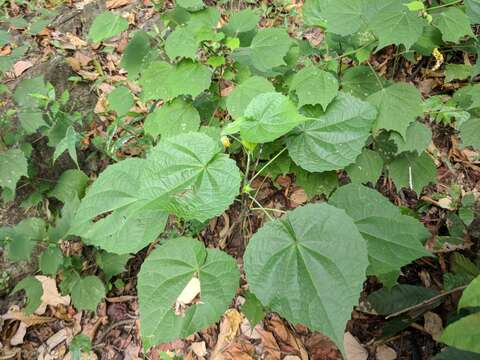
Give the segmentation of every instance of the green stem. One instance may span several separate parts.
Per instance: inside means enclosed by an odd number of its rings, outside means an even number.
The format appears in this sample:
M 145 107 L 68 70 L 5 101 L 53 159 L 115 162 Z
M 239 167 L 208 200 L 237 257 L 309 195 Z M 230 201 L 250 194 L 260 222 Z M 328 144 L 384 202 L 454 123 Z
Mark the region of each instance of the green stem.
M 249 182 L 250 183 L 252 183 L 258 175 L 259 175 L 274 161 L 282 154 L 288 149 L 285 147 L 264 165 L 252 178 Z
M 426 9 L 426 11 L 429 11 L 438 9 L 454 5 L 461 3 L 464 0 L 458 0 L 453 2 L 441 5 L 432 7 Z
M 377 39 L 375 39 L 362 46 L 361 47 L 343 54 L 336 57 L 331 60 L 339 60 L 345 57 L 356 54 L 357 52 L 362 50 L 366 48 L 371 45 L 377 41 Z
M 249 194 L 248 193 L 249 198 L 257 205 L 260 210 L 264 212 L 267 217 L 272 221 L 274 220 L 265 208 L 253 197 Z
M 378 83 L 383 90 L 384 87 L 378 75 L 373 67 L 370 63 L 369 60 L 367 63 L 370 69 L 374 75 Z

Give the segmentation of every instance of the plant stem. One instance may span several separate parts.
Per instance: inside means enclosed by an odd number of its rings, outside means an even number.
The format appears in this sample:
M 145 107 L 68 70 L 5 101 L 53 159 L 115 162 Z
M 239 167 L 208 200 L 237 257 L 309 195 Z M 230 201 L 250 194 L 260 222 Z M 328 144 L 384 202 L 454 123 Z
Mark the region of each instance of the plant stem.
M 258 206 L 260 210 L 262 210 L 269 219 L 269 220 L 273 221 L 273 218 L 271 216 L 263 206 L 253 197 L 249 194 L 248 193 L 248 197 Z
M 264 165 L 252 178 L 249 182 L 250 183 L 252 183 L 255 178 L 259 175 L 274 161 L 282 154 L 288 149 L 285 147 Z
M 373 67 L 368 60 L 367 63 L 370 69 L 374 75 L 378 83 L 383 90 L 384 87 L 378 75 Z
M 367 43 L 359 48 L 353 50 L 338 56 L 332 59 L 333 60 L 339 60 L 354 54 L 366 48 L 371 45 L 377 41 L 377 39 L 375 39 Z
M 464 0 L 458 0 L 453 2 L 441 5 L 432 7 L 426 9 L 426 11 L 434 10 L 450 6 L 458 4 L 462 2 Z

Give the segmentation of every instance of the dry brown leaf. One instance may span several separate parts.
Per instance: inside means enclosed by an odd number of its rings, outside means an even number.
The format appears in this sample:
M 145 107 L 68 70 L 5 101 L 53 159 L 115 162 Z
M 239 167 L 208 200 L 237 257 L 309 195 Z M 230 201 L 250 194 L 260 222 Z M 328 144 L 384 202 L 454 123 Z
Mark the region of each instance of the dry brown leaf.
M 73 57 L 67 57 L 66 59 L 65 57 L 65 62 L 71 67 L 73 71 L 77 72 L 81 70 L 81 64 L 79 60 Z
M 381 345 L 377 347 L 376 352 L 376 360 L 393 360 L 397 359 L 397 355 L 394 349 L 391 348 L 385 345 Z
M 430 334 L 435 341 L 438 341 L 443 332 L 443 323 L 441 318 L 438 314 L 428 311 L 430 312 L 425 313 L 424 316 L 424 327 L 426 331 Z
M 304 347 L 303 343 L 294 334 L 285 324 L 279 317 L 275 316 L 268 323 L 268 329 L 272 331 L 278 341 L 282 353 L 299 355 L 302 360 L 308 360 L 308 354 Z
M 13 72 L 16 77 L 18 77 L 22 74 L 27 70 L 32 67 L 33 67 L 33 63 L 31 61 L 25 60 L 21 60 L 14 64 L 13 68 Z
M 10 309 L 8 312 L 0 317 L 4 320 L 17 320 L 23 322 L 28 326 L 32 326 L 47 323 L 55 320 L 55 318 L 51 317 L 39 316 L 34 314 L 28 315 L 17 309 Z
M 102 94 L 98 99 L 98 100 L 95 106 L 94 111 L 96 114 L 100 114 L 106 112 L 107 110 L 107 102 L 108 104 L 107 98 L 106 96 Z
M 40 281 L 42 285 L 43 293 L 41 299 L 42 303 L 39 307 L 35 312 L 36 314 L 40 315 L 44 313 L 46 309 L 47 305 L 54 306 L 63 305 L 68 306 L 70 303 L 70 296 L 61 296 L 58 292 L 55 279 L 45 276 L 40 275 L 35 278 Z
M 293 207 L 297 207 L 307 202 L 308 201 L 308 197 L 304 189 L 300 188 L 297 188 L 296 190 L 291 193 L 290 198 Z
M 207 351 L 205 342 L 203 341 L 199 342 L 193 342 L 191 345 L 191 350 L 196 354 L 194 355 L 200 356 L 202 357 L 207 355 Z
M 251 339 L 260 339 L 260 336 L 257 330 L 256 329 L 259 325 L 253 328 L 247 318 L 244 318 L 240 327 L 241 331 L 241 332 L 246 338 Z
M 83 79 L 91 81 L 95 81 L 99 76 L 100 75 L 96 72 L 83 70 L 79 70 L 78 73 Z
M 226 359 L 231 360 L 253 360 L 255 355 L 255 347 L 251 343 L 247 342 L 235 342 L 226 349 L 224 353 Z
M 106 8 L 109 9 L 114 9 L 119 8 L 126 5 L 130 4 L 133 1 L 129 0 L 107 0 L 106 3 Z
M 10 340 L 10 344 L 13 346 L 17 346 L 18 345 L 23 344 L 24 338 L 25 335 L 28 327 L 28 325 L 23 322 L 20 322 L 16 332 Z
M 275 338 L 271 332 L 261 329 L 256 330 L 258 331 L 260 335 L 262 340 L 262 344 L 266 353 L 276 359 L 280 359 L 281 357 L 281 352 L 277 342 Z
M 344 334 L 344 343 L 345 351 L 348 360 L 367 360 L 369 355 L 368 352 L 358 341 L 349 331 Z
M 80 38 L 69 32 L 68 32 L 65 34 L 68 40 L 75 48 L 80 48 L 85 47 L 89 44 L 88 43 Z
M 225 359 L 223 352 L 227 347 L 235 336 L 239 328 L 243 318 L 241 314 L 235 309 L 228 309 L 225 313 L 222 321 L 220 325 L 220 331 L 217 342 L 211 356 L 211 360 L 221 360 Z

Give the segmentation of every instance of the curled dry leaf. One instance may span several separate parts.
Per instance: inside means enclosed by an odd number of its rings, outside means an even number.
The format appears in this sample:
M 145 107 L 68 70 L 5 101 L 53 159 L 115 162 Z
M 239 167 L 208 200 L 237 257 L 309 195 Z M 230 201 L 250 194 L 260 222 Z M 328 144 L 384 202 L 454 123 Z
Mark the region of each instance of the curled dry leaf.
M 222 321 L 220 325 L 220 334 L 219 332 L 217 343 L 212 353 L 211 360 L 219 360 L 226 359 L 222 352 L 225 350 L 237 333 L 243 318 L 241 314 L 235 309 L 228 309 L 225 313 Z
M 31 61 L 26 60 L 23 60 L 16 62 L 13 67 L 13 72 L 16 78 L 17 77 L 18 77 L 34 65 Z
M 196 355 L 200 357 L 200 356 L 202 357 L 207 355 L 207 351 L 205 342 L 203 341 L 199 342 L 194 342 L 191 344 L 191 348 L 192 350 L 195 354 Z
M 358 341 L 351 333 L 347 332 L 344 335 L 344 345 L 346 354 L 348 360 L 367 360 L 369 355 L 368 352 Z
M 424 316 L 424 327 L 426 331 L 430 334 L 435 341 L 438 341 L 443 332 L 443 325 L 441 317 L 437 314 L 429 311 L 430 312 L 425 313 Z
M 200 282 L 198 278 L 194 276 L 185 287 L 177 298 L 175 305 L 175 311 L 176 315 L 184 315 L 187 307 L 194 302 L 198 295 L 199 296 L 201 291 Z
M 55 279 L 45 276 L 40 275 L 35 278 L 40 281 L 42 285 L 43 293 L 41 298 L 42 302 L 38 309 L 34 312 L 39 315 L 44 313 L 46 309 L 47 305 L 54 306 L 63 305 L 68 306 L 70 303 L 70 296 L 61 296 L 58 291 L 56 284 Z
M 13 346 L 16 346 L 22 344 L 24 340 L 24 337 L 26 333 L 28 326 L 28 325 L 23 322 L 20 322 L 16 332 L 10 340 L 10 344 Z

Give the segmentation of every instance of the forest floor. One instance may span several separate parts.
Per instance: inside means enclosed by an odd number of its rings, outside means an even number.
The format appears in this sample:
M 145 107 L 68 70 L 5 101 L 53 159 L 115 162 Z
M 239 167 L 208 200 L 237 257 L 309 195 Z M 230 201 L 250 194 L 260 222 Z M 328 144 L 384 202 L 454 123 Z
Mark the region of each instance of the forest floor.
M 77 312 L 66 302 L 65 306 L 48 307 L 44 314 L 19 320 L 15 315 L 23 301 L 21 296 L 9 296 L 2 290 L 1 313 L 13 314 L 0 320 L 0 359 L 61 359 L 70 357 L 68 344 L 75 334 L 83 333 L 91 339 L 94 352 L 81 359 L 164 359 L 168 358 L 247 360 L 251 359 L 324 360 L 342 359 L 340 353 L 328 338 L 301 325 L 293 325 L 272 313 L 254 327 L 238 311 L 245 299 L 239 293 L 220 322 L 183 340 L 155 346 L 145 355 L 139 336 L 138 305 L 136 294 L 136 275 L 146 254 L 146 249 L 129 261 L 126 271 L 120 276 L 125 286 L 111 289 L 95 313 L 86 311 Z M 49 26 L 33 36 L 12 30 L 18 41 L 31 44 L 31 50 L 15 62 L 4 83 L 12 91 L 20 80 L 42 74 L 54 85 L 58 94 L 69 88 L 73 108 L 85 114 L 94 113 L 94 119 L 82 140 L 79 162 L 83 171 L 92 178 L 106 167 L 108 161 L 91 154 L 93 137 L 104 134 L 111 118 L 96 115 L 104 112 L 107 94 L 117 82 L 127 80 L 118 63 L 129 38 L 127 33 L 107 41 L 113 52 L 101 52 L 86 41 L 86 35 L 95 16 L 107 7 L 116 9 L 127 17 L 132 26 L 143 29 L 162 26 L 159 16 L 149 1 L 117 0 L 72 0 L 55 8 L 56 13 Z M 375 314 L 362 304 L 355 310 L 347 327 L 351 351 L 358 354 L 356 359 L 429 359 L 441 349 L 431 337 L 441 331 L 443 318 L 452 311 L 459 295 L 454 292 L 438 306 L 407 324 L 399 333 L 394 330 L 395 326 L 402 327 L 401 319 L 389 319 Z M 480 164 L 472 150 L 460 149 L 455 142 L 455 136 L 446 125 L 432 125 L 433 137 L 432 148 L 437 155 L 438 183 L 430 188 L 430 194 L 440 189 L 449 189 L 456 184 L 465 192 L 480 191 Z M 234 205 L 223 215 L 212 220 L 198 235 L 209 246 L 220 247 L 238 260 L 241 265 L 245 242 L 265 221 L 263 212 L 253 213 L 244 221 L 239 221 L 241 209 Z M 371 57 L 370 62 L 377 72 L 389 78 L 406 80 L 416 85 L 424 96 L 447 93 L 457 87 L 456 83 L 445 84 L 439 72 L 431 71 L 433 58 L 414 65 L 404 59 L 397 61 L 393 48 L 387 48 Z M 293 209 L 307 202 L 306 192 L 297 185 L 293 176 L 285 175 L 272 180 L 259 175 L 254 185 L 258 192 L 257 200 L 265 207 L 283 210 Z M 447 212 L 425 191 L 420 199 L 412 192 L 404 191 L 399 195 L 391 181 L 382 177 L 376 187 L 397 205 L 413 208 L 421 201 L 430 203 L 421 220 L 435 234 L 443 234 Z M 451 248 L 437 252 L 438 259 L 422 259 L 402 269 L 399 283 L 440 288 L 442 275 L 451 268 Z M 63 171 L 75 166 L 68 157 L 63 156 L 54 168 L 48 161 L 53 151 L 41 139 L 33 144 L 33 155 L 40 168 L 38 177 L 54 182 Z M 43 216 L 44 208 L 26 209 L 19 206 L 32 189 L 26 186 L 19 190 L 16 202 L 0 207 L 0 226 L 13 225 L 34 213 Z M 13 264 L 1 260 L 0 269 L 9 273 L 11 285 L 35 269 L 30 263 Z M 480 218 L 476 217 L 468 230 L 469 245 L 460 248 L 466 256 L 475 253 L 480 231 Z M 34 16 L 22 6 L 10 6 L 10 15 L 30 19 Z M 365 284 L 362 299 L 382 286 L 371 277 Z M 311 30 L 302 35 L 314 44 L 322 41 L 322 34 Z M 125 147 L 121 156 L 135 155 L 140 149 Z M 2 47 L 1 52 L 12 51 L 7 47 Z M 131 89 L 135 92 L 135 83 L 130 83 Z M 83 251 L 80 244 L 74 251 Z M 10 104 L 3 103 L 5 110 Z M 74 76 L 78 81 L 69 81 Z

